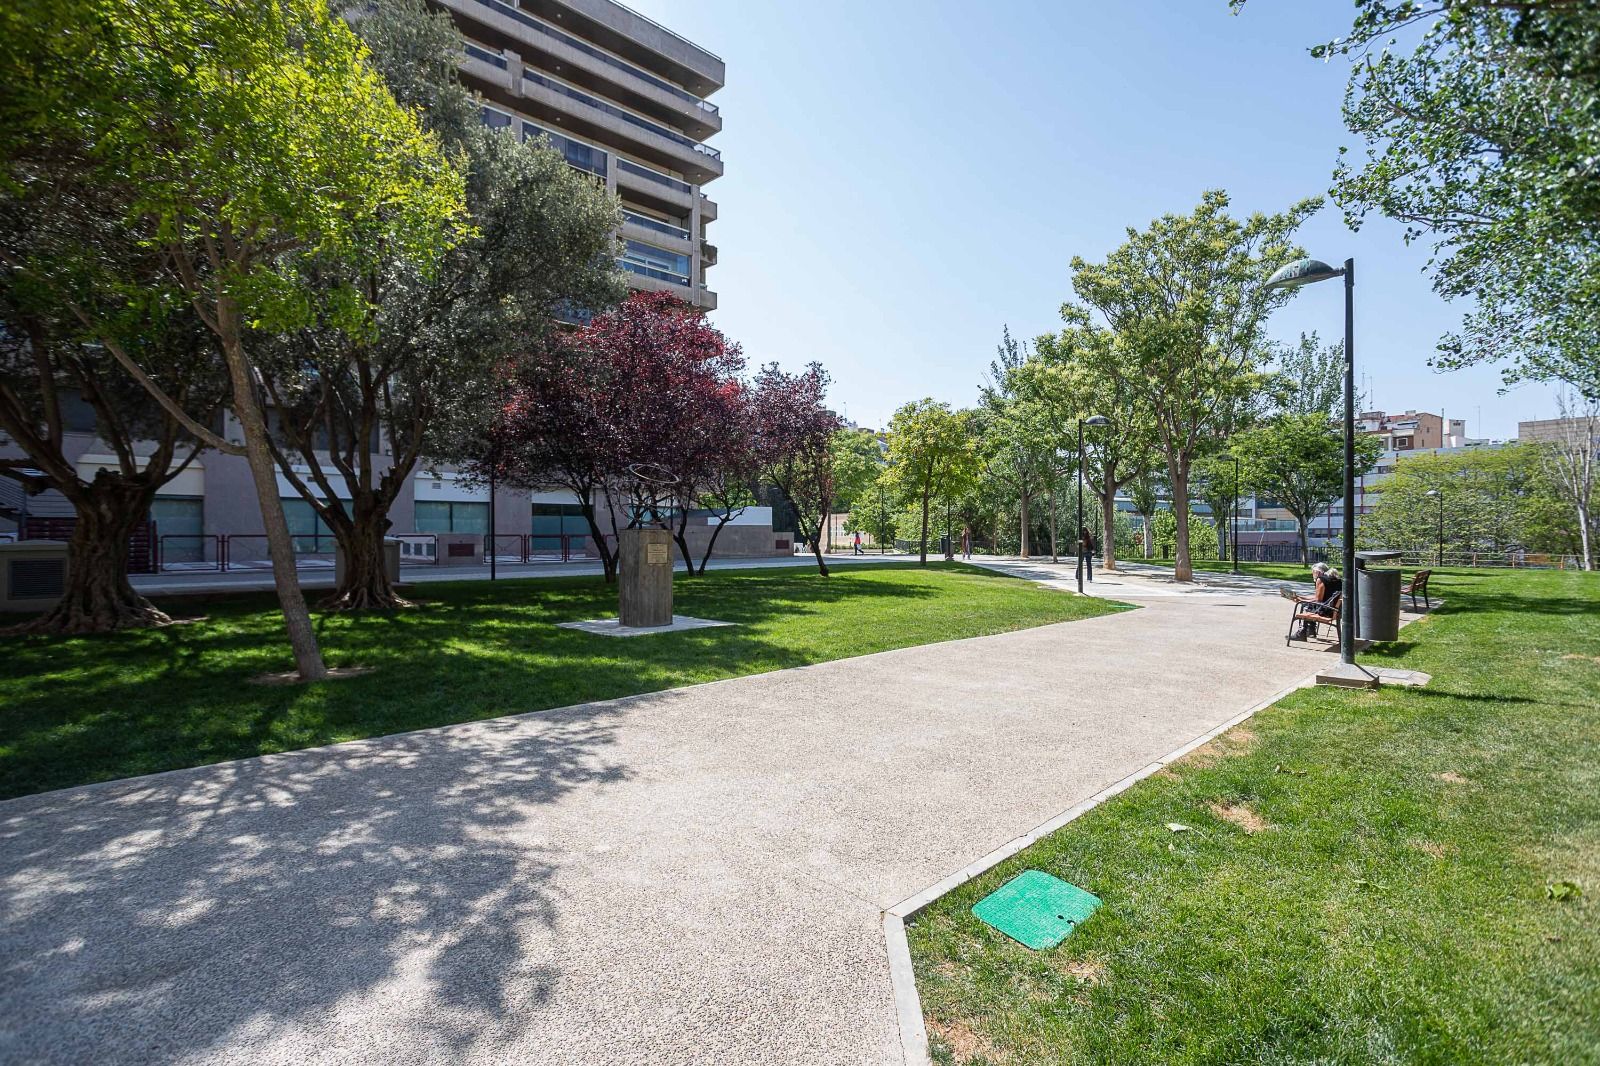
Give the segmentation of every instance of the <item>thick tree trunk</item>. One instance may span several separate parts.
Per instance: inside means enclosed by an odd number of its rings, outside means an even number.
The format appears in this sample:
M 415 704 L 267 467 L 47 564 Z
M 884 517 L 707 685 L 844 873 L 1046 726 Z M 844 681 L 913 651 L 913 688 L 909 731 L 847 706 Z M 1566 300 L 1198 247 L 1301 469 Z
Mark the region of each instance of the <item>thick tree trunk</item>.
M 1154 549 L 1152 521 L 1151 516 L 1142 515 L 1142 533 L 1143 555 L 1144 559 L 1148 560 L 1152 558 Z
M 344 559 L 343 580 L 333 594 L 319 604 L 321 608 L 329 610 L 384 610 L 413 606 L 395 590 L 384 565 L 384 537 L 391 525 L 385 510 L 379 511 L 375 502 L 353 502 L 351 524 L 347 529 L 334 526 L 334 535 Z
M 165 625 L 172 619 L 133 589 L 127 575 L 130 537 L 135 527 L 148 513 L 156 488 L 130 484 L 119 476 L 103 473 L 75 499 L 76 519 L 69 545 L 69 559 L 64 594 L 57 604 L 38 617 L 4 631 L 10 633 L 86 634 Z
M 1115 492 L 1107 492 L 1101 500 L 1102 508 L 1102 559 L 1101 566 L 1103 571 L 1116 571 L 1115 522 Z
M 230 296 L 218 299 L 218 330 L 230 376 L 233 412 L 243 428 L 246 454 L 259 504 L 273 569 L 274 583 L 300 679 L 306 681 L 324 680 L 327 674 L 296 572 L 293 548 L 278 489 L 275 464 L 268 442 L 264 416 L 257 401 L 253 371 L 243 349 L 239 311 Z
M 1169 463 L 1169 471 L 1172 493 L 1172 505 L 1175 521 L 1174 577 L 1176 581 L 1187 582 L 1194 581 L 1189 541 L 1188 510 L 1188 471 L 1182 463 Z

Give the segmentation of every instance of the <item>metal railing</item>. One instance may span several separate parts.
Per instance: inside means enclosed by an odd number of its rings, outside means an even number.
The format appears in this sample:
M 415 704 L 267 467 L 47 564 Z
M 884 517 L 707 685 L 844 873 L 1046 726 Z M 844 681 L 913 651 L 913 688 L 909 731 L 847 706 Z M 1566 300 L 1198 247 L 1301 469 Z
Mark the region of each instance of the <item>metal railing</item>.
M 491 52 L 469 42 L 464 42 L 463 49 L 468 56 L 490 64 L 502 70 L 508 69 L 508 61 L 504 55 Z
M 481 5 L 489 8 L 541 34 L 559 41 L 616 69 L 624 71 L 693 105 L 698 109 L 714 115 L 719 113 L 718 106 L 569 34 L 563 32 L 499 0 L 475 0 Z
M 691 239 L 692 235 L 689 229 L 673 225 L 632 211 L 624 210 L 623 214 L 626 221 L 665 235 L 686 241 Z
M 524 70 L 523 78 L 572 99 L 681 145 L 714 160 L 722 160 L 720 151 L 653 121 L 648 120 L 582 91 L 532 70 Z
M 693 187 L 688 183 L 661 172 L 626 159 L 618 157 L 616 161 L 618 170 L 638 176 L 650 181 L 687 193 L 691 192 Z
M 156 571 L 161 572 L 221 572 L 227 570 L 226 537 L 216 534 L 162 534 L 157 537 L 156 556 Z

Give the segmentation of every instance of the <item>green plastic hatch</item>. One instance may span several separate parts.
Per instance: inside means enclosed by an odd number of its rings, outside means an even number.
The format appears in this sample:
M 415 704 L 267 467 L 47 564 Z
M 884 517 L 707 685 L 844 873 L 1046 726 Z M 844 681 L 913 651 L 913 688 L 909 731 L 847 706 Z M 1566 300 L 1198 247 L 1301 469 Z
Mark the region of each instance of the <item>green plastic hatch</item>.
M 1040 950 L 1057 946 L 1101 904 L 1100 899 L 1088 892 L 1042 871 L 1028 870 L 1018 875 L 973 906 L 972 913 L 982 921 L 1030 949 Z

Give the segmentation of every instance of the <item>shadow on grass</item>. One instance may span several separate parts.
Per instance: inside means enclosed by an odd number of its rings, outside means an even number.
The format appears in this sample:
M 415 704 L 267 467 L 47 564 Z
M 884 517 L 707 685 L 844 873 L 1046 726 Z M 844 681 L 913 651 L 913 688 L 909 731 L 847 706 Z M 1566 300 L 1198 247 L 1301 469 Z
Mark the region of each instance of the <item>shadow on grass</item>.
M 85 638 L 30 637 L 6 643 L 10 674 L 1 687 L 9 713 L 0 723 L 0 797 L 235 758 L 605 699 L 995 630 L 1062 620 L 1064 604 L 1090 614 L 1081 602 L 996 581 L 991 575 L 960 566 L 921 568 L 892 565 L 855 567 L 825 579 L 806 569 L 720 572 L 677 582 L 676 609 L 682 613 L 737 623 L 725 628 L 659 634 L 627 641 L 558 628 L 554 623 L 616 615 L 615 588 L 594 577 L 427 584 L 417 607 L 400 611 L 314 615 L 328 665 L 373 667 L 363 676 L 304 686 L 254 686 L 249 679 L 290 666 L 281 624 L 271 594 L 216 596 L 183 607 L 209 616 L 203 623 Z

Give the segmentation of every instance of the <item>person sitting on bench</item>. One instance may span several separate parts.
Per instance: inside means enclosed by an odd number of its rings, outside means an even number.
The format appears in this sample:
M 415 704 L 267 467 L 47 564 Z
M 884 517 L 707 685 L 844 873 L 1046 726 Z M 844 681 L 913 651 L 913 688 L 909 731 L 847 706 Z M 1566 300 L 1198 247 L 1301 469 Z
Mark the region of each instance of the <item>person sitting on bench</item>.
M 1342 590 L 1342 581 L 1338 571 L 1324 563 L 1317 563 L 1313 568 L 1315 591 L 1311 597 L 1298 597 L 1298 602 L 1312 604 L 1316 613 L 1325 615 L 1329 621 L 1333 620 L 1332 601 Z M 1308 620 L 1302 623 L 1298 639 L 1307 640 L 1315 637 L 1317 633 L 1317 623 Z

